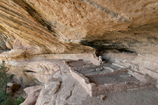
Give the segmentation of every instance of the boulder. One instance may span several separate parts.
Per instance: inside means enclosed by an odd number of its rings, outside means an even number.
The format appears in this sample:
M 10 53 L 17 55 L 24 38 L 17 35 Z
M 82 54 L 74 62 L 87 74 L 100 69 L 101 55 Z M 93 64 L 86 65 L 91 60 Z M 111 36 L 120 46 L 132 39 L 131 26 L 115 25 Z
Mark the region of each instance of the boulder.
M 24 90 L 28 96 L 23 103 L 19 104 L 22 105 L 35 105 L 36 101 L 43 86 L 32 86 L 34 87 L 29 87 L 24 89 Z
M 15 92 L 19 90 L 20 86 L 19 84 L 9 83 L 11 82 L 7 83 L 7 86 L 13 91 L 11 92 Z

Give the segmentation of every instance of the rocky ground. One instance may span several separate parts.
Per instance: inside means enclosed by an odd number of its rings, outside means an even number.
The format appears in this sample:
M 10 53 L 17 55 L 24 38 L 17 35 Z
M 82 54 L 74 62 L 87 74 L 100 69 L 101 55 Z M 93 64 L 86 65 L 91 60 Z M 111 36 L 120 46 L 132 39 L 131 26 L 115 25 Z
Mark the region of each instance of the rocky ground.
M 120 92 L 109 94 L 107 94 L 105 99 L 102 99 L 98 97 L 90 97 L 89 95 L 77 80 L 74 79 L 71 75 L 68 69 L 64 63 L 63 60 L 52 60 L 52 62 L 55 62 L 59 64 L 61 68 L 61 70 L 53 74 L 50 78 L 44 85 L 41 90 L 37 99 L 36 105 L 157 105 L 158 103 L 158 99 L 157 101 L 158 95 L 158 90 L 155 88 L 154 87 L 141 89 L 139 90 L 133 90 L 125 92 Z M 21 105 L 27 105 L 25 102 Z M 34 93 L 33 90 L 32 93 Z

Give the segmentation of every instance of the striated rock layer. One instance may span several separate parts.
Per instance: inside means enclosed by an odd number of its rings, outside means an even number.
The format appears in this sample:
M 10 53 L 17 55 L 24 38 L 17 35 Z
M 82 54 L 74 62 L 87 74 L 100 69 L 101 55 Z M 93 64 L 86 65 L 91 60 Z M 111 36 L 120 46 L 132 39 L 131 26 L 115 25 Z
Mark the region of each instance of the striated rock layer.
M 99 1 L 95 0 L 37 0 L 0 0 L 0 41 L 1 45 L 0 46 L 1 50 L 16 49 L 12 53 L 17 52 L 26 55 L 49 53 L 68 53 L 87 52 L 91 52 L 92 49 L 81 45 L 82 44 L 93 47 L 95 48 L 96 44 L 100 44 L 101 39 L 101 44 L 106 46 L 103 48 L 117 48 L 124 48 L 137 51 L 143 46 L 153 46 L 157 44 L 157 27 L 156 23 L 158 23 L 158 15 L 157 8 L 158 4 L 157 0 L 122 0 L 118 1 L 100 0 Z M 143 51 L 147 50 L 142 48 Z M 146 24 L 148 26 L 142 26 Z
M 23 0 L 19 1 L 13 0 L 1 0 L 0 3 L 0 26 L 1 42 L 2 44 L 1 45 L 3 49 L 14 49 L 13 53 L 17 52 L 19 53 L 21 52 L 22 54 L 27 53 L 27 55 L 39 54 L 44 53 L 61 53 L 78 52 L 82 52 L 86 49 L 91 50 L 91 48 L 85 47 L 80 45 L 70 44 L 65 44 L 61 42 L 55 37 L 55 33 L 49 24 L 47 24 L 43 18 L 37 11 L 24 1 Z M 78 48 L 76 47 L 77 45 L 78 47 Z

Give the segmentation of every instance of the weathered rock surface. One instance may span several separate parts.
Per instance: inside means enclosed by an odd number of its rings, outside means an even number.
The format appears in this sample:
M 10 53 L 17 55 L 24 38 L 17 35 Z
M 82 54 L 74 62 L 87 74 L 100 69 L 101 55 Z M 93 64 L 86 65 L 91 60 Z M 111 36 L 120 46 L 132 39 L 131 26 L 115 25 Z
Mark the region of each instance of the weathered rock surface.
M 1 15 L 0 19 L 0 23 L 1 29 L 0 27 L 1 41 L 1 48 L 5 49 L 15 49 L 10 52 L 11 57 L 32 55 L 44 53 L 59 53 L 78 52 L 82 52 L 87 49 L 89 49 L 86 51 L 93 49 L 84 46 L 78 45 L 72 44 L 74 45 L 69 44 L 65 44 L 59 41 L 54 35 L 55 35 L 53 29 L 51 31 L 51 27 L 49 24 L 45 23 L 45 21 L 38 12 L 25 1 L 11 0 L 3 0 L 5 1 L 0 1 L 0 15 Z
M 45 105 L 43 104 L 50 105 L 57 105 L 55 104 L 62 105 L 66 104 L 69 105 L 73 104 L 76 105 L 97 105 L 95 104 L 103 105 L 107 104 L 108 105 L 112 104 L 121 105 L 126 105 L 131 104 L 140 105 L 144 104 L 145 105 L 151 105 L 149 104 L 156 105 L 157 103 L 157 99 L 158 95 L 157 94 L 157 90 L 154 88 L 150 88 L 144 89 L 137 91 L 137 90 L 129 92 L 124 92 L 115 94 L 108 94 L 106 99 L 105 100 L 101 100 L 101 98 L 94 97 L 90 97 L 88 93 L 85 90 L 80 84 L 79 82 L 72 77 L 67 67 L 64 63 L 62 59 L 58 60 L 46 59 L 41 60 L 40 57 L 30 61 L 21 61 L 17 62 L 13 61 L 7 64 L 11 65 L 9 72 L 14 72 L 18 75 L 23 77 L 23 81 L 27 83 L 24 84 L 30 84 L 30 81 L 34 82 L 37 80 L 44 84 L 42 88 L 42 90 L 37 92 L 39 94 L 38 98 L 34 95 L 31 96 L 37 98 L 37 100 L 32 98 L 30 99 L 33 99 L 34 104 L 39 105 Z M 104 51 L 102 57 L 107 60 L 111 62 L 114 62 L 122 64 L 122 66 L 126 66 L 127 67 L 132 66 L 131 68 L 135 70 L 134 68 L 137 68 L 142 66 L 142 65 L 141 61 L 139 65 L 132 64 L 137 62 L 140 61 L 135 59 L 138 57 L 139 59 L 144 58 L 136 54 L 126 53 L 113 53 L 109 51 L 109 53 L 105 52 Z M 26 100 L 30 100 L 29 96 Z M 21 73 L 25 73 L 23 75 L 19 74 Z M 79 57 L 78 59 L 74 58 L 79 61 Z M 149 66 L 151 65 L 147 65 L 145 66 Z M 157 75 L 155 72 L 155 76 Z M 143 104 L 142 102 L 141 100 L 143 100 Z M 136 60 L 135 62 L 132 61 Z M 153 72 L 148 71 L 151 73 Z M 43 77 L 40 76 L 41 74 Z M 84 66 L 87 67 L 89 66 Z M 48 78 L 43 78 L 46 77 Z M 140 98 L 135 98 L 138 97 Z
M 114 62 L 126 67 L 128 67 L 133 70 L 136 71 L 140 72 L 144 74 L 147 74 L 158 80 L 158 71 L 157 69 L 158 67 L 157 62 L 158 64 L 157 58 L 157 54 L 143 54 L 127 53 L 119 53 L 112 51 L 105 51 L 102 55 L 103 59 L 108 60 L 110 62 Z
M 37 99 L 42 88 L 42 86 L 36 86 L 32 87 L 29 87 L 23 90 L 27 93 L 28 96 L 26 100 L 21 104 L 19 105 L 35 105 Z
M 83 54 L 46 54 L 33 56 L 29 58 L 29 57 L 25 59 L 21 58 L 21 59 L 11 60 L 7 59 L 9 61 L 7 62 L 6 62 L 8 69 L 8 73 L 16 75 L 15 78 L 16 82 L 25 85 L 41 84 L 45 84 L 47 80 L 50 76 L 50 75 L 55 73 L 61 70 L 61 65 L 58 64 L 59 61 L 64 59 L 65 60 L 81 60 L 81 59 L 85 61 L 89 62 L 95 65 L 99 65 L 101 63 L 101 59 L 100 59 L 93 54 L 83 53 L 85 54 L 81 53 Z
M 61 70 L 62 71 L 59 71 L 53 75 L 51 77 L 43 87 L 37 100 L 36 105 L 132 105 L 130 104 L 137 105 L 150 105 L 150 104 L 155 105 L 157 104 L 157 100 L 158 94 L 157 96 L 157 91 L 155 88 L 151 88 L 143 89 L 138 91 L 138 90 L 131 91 L 114 94 L 108 94 L 106 99 L 104 100 L 99 99 L 101 98 L 94 97 L 90 97 L 88 93 L 86 91 L 71 75 L 69 71 L 62 61 L 59 62 L 59 65 L 62 65 Z
M 132 1 L 128 0 L 115 1 L 101 0 L 100 1 L 94 0 L 69 0 L 67 1 L 63 0 L 59 1 L 55 0 L 51 0 L 47 1 L 43 0 L 39 0 L 38 2 L 35 0 L 29 1 L 31 0 L 26 0 L 26 2 L 34 8 L 40 13 L 42 17 L 46 18 L 46 19 L 51 25 L 56 27 L 57 33 L 58 31 L 62 32 L 58 34 L 61 38 L 59 39 L 68 41 L 70 40 L 75 41 L 79 41 L 83 38 L 88 37 L 101 35 L 109 31 L 113 31 L 128 30 L 128 27 L 134 27 L 138 25 L 148 24 L 152 23 L 156 23 L 158 22 L 157 17 L 158 17 L 158 13 L 156 12 L 158 4 L 156 0 L 146 0 L 148 1 L 141 0 L 137 1 L 137 0 Z
M 100 44 L 105 48 L 110 48 L 108 47 L 116 48 L 116 47 L 120 49 L 123 48 L 136 51 L 141 49 L 146 52 L 147 47 L 155 46 L 156 48 L 157 40 L 157 25 L 153 25 L 158 23 L 158 15 L 157 8 L 158 4 L 157 0 L 136 0 L 132 1 L 128 0 L 115 1 L 103 0 L 98 1 L 96 0 L 67 0 L 69 1 L 61 0 L 62 1 L 54 0 L 37 0 L 0 0 L 0 29 L 1 49 L 5 50 L 10 49 L 15 49 L 9 53 L 14 57 L 19 56 L 23 56 L 34 55 L 44 53 L 67 53 L 88 52 L 93 49 L 83 46 L 82 47 L 79 43 L 93 47 L 99 46 Z M 149 27 L 143 26 L 149 24 Z M 147 45 L 145 48 L 143 47 Z M 62 43 L 67 42 L 69 43 Z M 132 29 L 135 28 L 135 30 Z

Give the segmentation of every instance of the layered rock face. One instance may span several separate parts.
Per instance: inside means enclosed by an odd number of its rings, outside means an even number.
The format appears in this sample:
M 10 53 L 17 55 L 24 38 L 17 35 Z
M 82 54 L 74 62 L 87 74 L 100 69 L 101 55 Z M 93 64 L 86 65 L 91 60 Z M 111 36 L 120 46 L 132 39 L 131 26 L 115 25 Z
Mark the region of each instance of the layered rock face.
M 45 17 L 50 24 L 56 27 L 56 32 L 60 31 L 61 32 L 56 35 L 63 41 L 76 42 L 80 42 L 84 37 L 94 39 L 93 37 L 101 35 L 110 31 L 126 31 L 130 29 L 128 28 L 135 27 L 141 25 L 153 23 L 157 23 L 157 15 L 158 15 L 156 11 L 157 9 L 157 1 L 152 1 L 148 0 L 148 1 L 141 0 L 137 1 L 137 0 L 133 1 L 127 0 L 116 1 L 100 0 L 101 1 L 93 0 L 67 0 L 69 1 L 61 0 L 62 1 L 52 0 L 47 1 L 41 0 L 37 2 L 36 1 L 36 0 L 31 1 L 27 0 L 27 3 L 31 5 L 33 7 L 44 17 Z M 109 35 L 105 35 L 103 36 L 107 36 Z
M 5 0 L 0 2 L 1 8 L 1 24 L 1 37 L 2 46 L 6 45 L 6 48 L 13 49 L 15 49 L 16 50 L 12 52 L 14 53 L 16 52 L 20 53 L 20 52 L 24 54 L 24 53 L 28 53 L 27 55 L 39 54 L 44 53 L 65 53 L 79 51 L 83 52 L 85 48 L 91 50 L 90 48 L 82 47 L 78 45 L 80 47 L 76 48 L 75 45 L 65 44 L 59 41 L 58 40 L 55 36 L 55 32 L 53 28 L 45 21 L 43 16 L 42 18 L 42 14 L 39 13 L 25 1 L 20 1 L 16 0 L 10 1 L 11 0 L 5 1 Z
M 107 102 L 100 102 L 100 99 L 94 98 L 90 98 L 82 89 L 80 90 L 81 86 L 72 78 L 67 69 L 63 63 L 63 60 L 83 60 L 98 65 L 98 63 L 102 63 L 101 58 L 106 61 L 116 63 L 141 73 L 148 74 L 154 78 L 158 79 L 157 63 L 158 49 L 158 1 L 156 0 L 104 0 L 0 0 L 0 60 L 5 60 L 8 67 L 8 72 L 17 75 L 17 79 L 22 83 L 26 85 L 39 84 L 45 84 L 38 98 L 37 105 L 50 104 L 57 104 L 61 105 L 68 104 L 75 104 L 76 97 L 81 97 L 77 102 L 82 105 L 87 105 L 92 103 L 97 104 L 104 104 Z M 79 89 L 81 93 L 83 93 L 82 95 L 77 92 Z M 79 101 L 83 99 L 83 103 Z M 53 59 L 60 59 L 59 61 Z M 46 100 L 42 100 L 45 98 L 46 96 Z M 113 104 L 111 101 L 109 104 Z M 146 104 L 151 104 L 150 102 Z M 49 95 L 49 91 L 51 90 Z
M 158 19 L 157 20 L 158 15 L 157 10 L 158 2 L 155 0 L 137 0 L 133 1 L 127 0 L 116 1 L 100 0 L 101 1 L 93 0 L 67 0 L 69 1 L 61 0 L 62 1 L 54 0 L 37 0 L 1 0 L 0 4 L 1 18 L 0 16 L 1 49 L 14 49 L 18 50 L 22 52 L 20 49 L 27 49 L 28 54 L 55 53 L 63 53 L 82 52 L 86 52 L 92 49 L 82 46 L 78 43 L 95 47 L 96 44 L 100 43 L 106 47 L 104 48 L 114 47 L 120 48 L 124 47 L 129 49 L 133 49 L 133 47 L 139 47 L 139 49 L 143 46 L 151 46 L 148 44 L 153 44 L 157 43 L 157 35 L 156 37 L 157 30 L 156 30 Z M 85 43 L 87 42 L 93 42 L 91 43 Z M 139 50 L 135 48 L 134 50 Z

